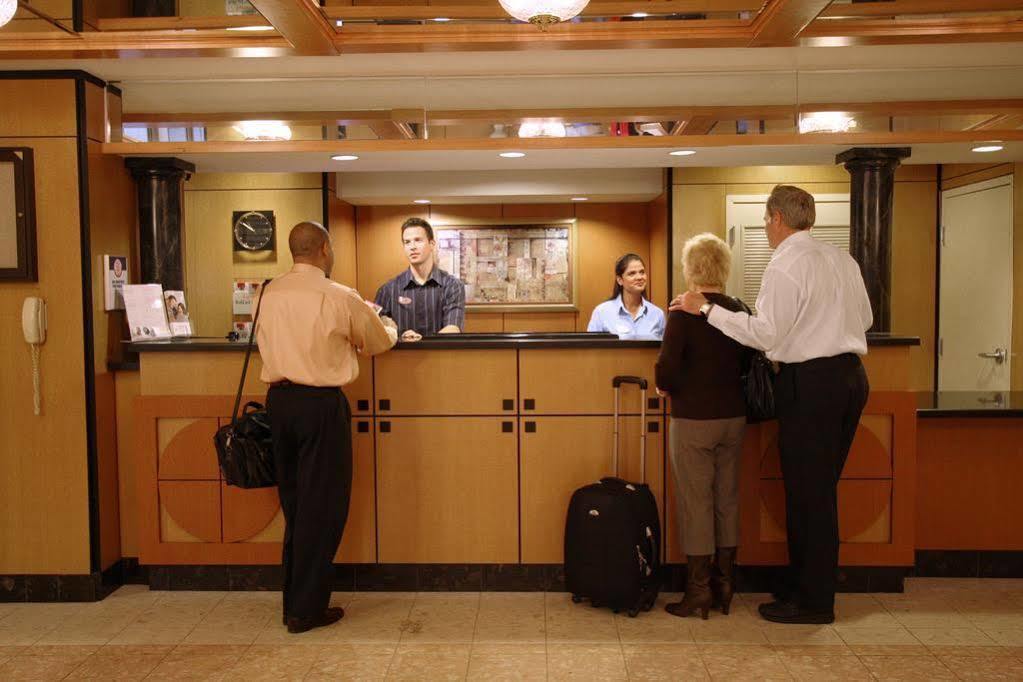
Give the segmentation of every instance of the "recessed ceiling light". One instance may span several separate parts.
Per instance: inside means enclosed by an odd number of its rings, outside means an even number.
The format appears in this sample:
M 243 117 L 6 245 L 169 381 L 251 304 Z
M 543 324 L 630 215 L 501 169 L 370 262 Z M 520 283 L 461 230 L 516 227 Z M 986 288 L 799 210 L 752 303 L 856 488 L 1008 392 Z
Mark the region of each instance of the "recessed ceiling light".
M 331 157 L 331 160 L 338 161 L 352 161 L 360 159 L 357 155 L 335 155 Z
M 649 14 L 644 12 L 635 12 L 630 15 L 631 17 L 636 18 L 645 18 L 649 16 Z
M 429 204 L 432 202 L 428 199 L 417 199 L 413 201 L 413 203 L 418 204 Z
M 994 143 L 979 146 L 972 148 L 972 152 L 983 153 L 987 153 L 1000 151 L 1004 148 L 1002 144 Z
M 251 26 L 230 27 L 225 30 L 232 31 L 244 31 L 253 32 L 270 31 L 274 30 L 274 26 L 269 26 L 249 25 Z
M 588 197 L 574 197 L 570 200 L 577 202 L 581 202 L 588 201 Z
M 451 20 L 451 19 L 447 17 L 436 17 L 432 19 L 435 22 L 442 22 L 440 23 L 452 21 Z
M 343 27 L 344 22 L 343 21 L 342 19 L 337 19 L 335 23 L 336 25 L 336 27 Z
M 522 152 L 503 152 L 498 155 L 504 158 L 523 158 L 526 154 Z
M 668 153 L 673 156 L 687 156 L 694 155 L 696 152 L 693 150 L 676 150 Z

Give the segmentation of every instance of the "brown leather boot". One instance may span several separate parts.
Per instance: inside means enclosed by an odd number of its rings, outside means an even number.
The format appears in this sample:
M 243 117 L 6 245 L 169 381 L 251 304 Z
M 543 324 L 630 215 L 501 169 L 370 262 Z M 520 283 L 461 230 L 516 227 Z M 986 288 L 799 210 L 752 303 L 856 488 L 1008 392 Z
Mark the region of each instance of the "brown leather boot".
M 710 588 L 711 555 L 687 555 L 687 580 L 685 593 L 681 602 L 667 604 L 664 609 L 670 614 L 681 617 L 686 617 L 694 614 L 699 611 L 703 620 L 707 620 L 712 601 L 712 594 Z
M 729 614 L 730 606 L 734 593 L 734 580 L 735 562 L 737 551 L 737 547 L 717 547 L 716 565 L 712 573 L 710 585 L 713 595 L 713 608 L 719 608 L 724 616 Z

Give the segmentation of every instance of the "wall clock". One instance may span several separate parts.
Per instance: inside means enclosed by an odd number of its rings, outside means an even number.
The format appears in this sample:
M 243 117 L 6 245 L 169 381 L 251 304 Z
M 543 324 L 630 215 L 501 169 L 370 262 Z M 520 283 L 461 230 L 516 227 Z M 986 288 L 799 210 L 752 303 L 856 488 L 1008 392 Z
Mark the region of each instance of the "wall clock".
M 275 219 L 273 211 L 267 210 L 251 210 L 249 211 L 234 211 L 232 215 L 232 225 L 233 251 L 262 252 L 275 250 Z

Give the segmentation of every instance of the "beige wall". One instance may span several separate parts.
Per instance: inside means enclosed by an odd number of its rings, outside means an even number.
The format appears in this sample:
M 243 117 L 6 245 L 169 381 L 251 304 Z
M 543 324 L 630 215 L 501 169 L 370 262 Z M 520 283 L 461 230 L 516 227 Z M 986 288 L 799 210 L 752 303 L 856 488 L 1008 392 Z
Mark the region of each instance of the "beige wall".
M 84 373 L 80 233 L 74 80 L 27 81 L 0 80 L 0 146 L 26 146 L 34 149 L 36 224 L 38 244 L 38 283 L 0 283 L 0 426 L 0 561 L 0 574 L 86 574 L 90 568 L 88 486 Z M 43 415 L 33 416 L 31 363 L 20 325 L 21 306 L 26 296 L 41 296 L 47 301 L 49 332 L 41 353 Z
M 917 390 L 930 390 L 933 384 L 936 187 L 936 168 L 932 166 L 903 166 L 897 171 L 894 204 L 892 284 L 892 328 L 895 333 L 920 336 L 922 345 L 912 353 L 912 387 Z M 767 166 L 762 167 L 708 168 L 681 168 L 675 170 L 673 178 L 673 293 L 679 293 L 685 287 L 680 265 L 681 249 L 686 239 L 705 230 L 726 237 L 726 196 L 736 194 L 768 194 L 776 183 L 795 184 L 815 193 L 849 193 L 849 174 L 842 166 Z

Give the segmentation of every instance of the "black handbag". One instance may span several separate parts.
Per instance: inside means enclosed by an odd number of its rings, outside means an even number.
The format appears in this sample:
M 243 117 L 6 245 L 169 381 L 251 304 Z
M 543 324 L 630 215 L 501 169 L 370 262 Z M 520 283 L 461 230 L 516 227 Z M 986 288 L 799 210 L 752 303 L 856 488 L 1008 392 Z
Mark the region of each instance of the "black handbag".
M 775 404 L 773 386 L 774 372 L 772 364 L 763 351 L 751 350 L 748 365 L 742 377 L 747 413 L 747 423 L 757 423 L 770 420 L 775 418 Z M 743 311 L 750 315 L 754 313 L 741 299 L 736 298 Z
M 219 465 L 226 483 L 243 489 L 270 487 L 277 485 L 275 470 L 270 422 L 264 405 L 255 401 L 246 402 L 239 417 L 238 411 L 255 336 L 262 299 L 270 280 L 266 280 L 263 284 L 246 350 L 240 382 L 232 411 L 231 423 L 218 429 L 214 437 Z

